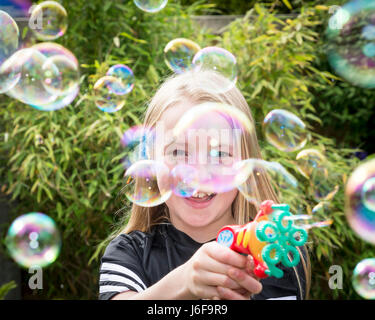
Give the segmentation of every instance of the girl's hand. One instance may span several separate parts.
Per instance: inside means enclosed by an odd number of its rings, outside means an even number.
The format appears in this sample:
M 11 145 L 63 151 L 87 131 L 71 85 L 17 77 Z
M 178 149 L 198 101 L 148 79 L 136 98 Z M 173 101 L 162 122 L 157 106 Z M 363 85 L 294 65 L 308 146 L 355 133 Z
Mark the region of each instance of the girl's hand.
M 213 241 L 205 244 L 183 265 L 183 286 L 192 298 L 199 299 L 211 299 L 215 298 L 231 300 L 244 299 L 249 299 L 250 295 L 261 292 L 262 286 L 260 282 L 252 275 L 248 271 L 252 270 L 249 258 L 238 253 Z

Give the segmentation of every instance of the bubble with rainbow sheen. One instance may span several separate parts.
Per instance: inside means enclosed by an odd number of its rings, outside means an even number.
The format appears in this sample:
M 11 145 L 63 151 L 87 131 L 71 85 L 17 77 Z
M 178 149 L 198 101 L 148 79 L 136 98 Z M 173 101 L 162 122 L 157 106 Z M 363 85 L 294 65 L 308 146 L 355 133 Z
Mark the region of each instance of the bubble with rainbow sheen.
M 174 72 L 179 74 L 191 69 L 194 56 L 201 50 L 200 46 L 196 43 L 191 40 L 183 38 L 178 38 L 169 42 L 164 49 L 164 54 L 165 62 L 169 69 Z
M 225 92 L 226 91 L 232 89 L 235 85 L 237 81 L 238 73 L 237 61 L 235 56 L 230 52 L 222 48 L 218 47 L 206 47 L 197 52 L 192 61 L 194 70 L 199 71 L 204 71 L 208 70 L 219 74 L 227 80 L 226 82 L 221 84 L 221 91 Z M 211 88 L 206 88 L 211 91 Z M 199 72 L 198 75 L 199 78 Z
M 44 1 L 35 6 L 36 7 L 32 10 L 30 20 L 34 22 L 35 25 L 33 26 L 32 30 L 36 36 L 39 40 L 48 41 L 55 40 L 63 36 L 66 32 L 68 25 L 68 15 L 66 10 L 60 3 L 53 1 Z
M 284 166 L 277 162 L 273 162 L 255 158 L 251 158 L 240 161 L 235 165 L 240 168 L 239 172 L 241 179 L 241 183 L 238 183 L 238 189 L 248 201 L 256 205 L 260 204 L 257 197 L 258 187 L 267 178 L 281 199 L 289 192 L 290 193 L 295 194 L 298 189 L 298 181 Z
M 353 271 L 352 280 L 352 285 L 355 290 L 362 298 L 370 300 L 375 300 L 375 258 L 368 258 L 363 260 L 358 263 Z
M 44 86 L 44 78 L 42 70 L 42 66 L 47 60 L 47 58 L 37 50 L 31 48 L 27 48 L 16 52 L 10 59 L 13 64 L 20 67 L 20 78 L 16 85 L 12 89 L 7 92 L 8 95 L 21 101 L 22 102 L 31 106 L 37 106 L 42 110 L 42 106 L 53 102 L 57 99 L 57 95 L 52 94 L 47 91 Z
M 106 75 L 109 76 L 117 78 L 121 84 L 122 85 L 117 85 L 118 82 L 116 82 L 109 84 L 109 88 L 114 94 L 119 95 L 124 95 L 129 93 L 133 90 L 134 86 L 134 83 L 135 79 L 133 71 L 127 66 L 126 65 L 118 64 L 119 65 L 112 66 L 108 71 Z
M 199 188 L 199 171 L 193 166 L 186 164 L 179 164 L 172 168 L 170 175 L 171 175 L 171 188 L 174 194 L 180 197 L 184 197 L 184 198 L 193 196 L 197 192 Z
M 127 169 L 124 176 L 125 184 L 123 190 L 128 200 L 134 204 L 143 207 L 152 207 L 160 205 L 169 199 L 172 193 L 170 183 L 169 168 L 164 163 L 153 160 L 139 160 Z
M 72 103 L 78 95 L 80 90 L 78 86 L 76 88 L 69 92 L 59 96 L 52 102 L 42 105 L 34 105 L 30 104 L 32 107 L 38 110 L 43 111 L 54 111 L 59 110 L 66 107 Z
M 328 27 L 326 31 L 326 47 L 328 59 L 332 67 L 338 75 L 354 85 L 365 88 L 375 88 L 375 46 L 374 42 L 375 36 L 375 7 L 373 1 L 369 0 L 353 0 L 340 7 L 330 19 Z
M 292 113 L 286 110 L 280 109 L 275 109 L 268 113 L 265 118 L 263 122 L 263 128 L 265 136 L 268 142 L 281 151 L 286 152 L 293 152 L 298 150 L 302 148 L 306 145 L 307 139 L 307 134 L 306 127 L 304 123 L 299 117 Z
M 47 59 L 42 67 L 43 80 L 44 88 L 51 94 L 59 96 L 67 94 L 73 91 L 79 86 L 79 80 L 80 76 L 79 71 L 76 65 L 67 57 L 63 55 L 57 55 Z
M 164 9 L 168 2 L 168 0 L 133 0 L 136 6 L 143 11 L 150 13 L 155 13 L 163 9 Z
M 9 227 L 5 241 L 7 248 L 12 258 L 22 267 L 27 268 L 34 266 L 45 267 L 53 263 L 57 258 L 60 252 L 61 244 L 61 239 L 60 234 L 53 219 L 42 213 L 33 212 L 21 216 L 14 220 L 10 227 Z
M 375 159 L 372 159 L 360 164 L 352 173 L 346 185 L 345 192 L 345 214 L 350 226 L 360 238 L 370 243 L 375 244 L 375 211 L 373 205 L 373 195 L 372 186 L 375 176 Z
M 94 100 L 97 107 L 104 112 L 111 113 L 117 112 L 123 108 L 125 104 L 125 100 L 123 96 L 115 94 L 110 88 L 115 88 L 113 87 L 119 88 L 123 87 L 123 90 L 125 90 L 125 87 L 119 79 L 115 77 L 109 76 L 104 76 L 97 81 L 94 86 Z

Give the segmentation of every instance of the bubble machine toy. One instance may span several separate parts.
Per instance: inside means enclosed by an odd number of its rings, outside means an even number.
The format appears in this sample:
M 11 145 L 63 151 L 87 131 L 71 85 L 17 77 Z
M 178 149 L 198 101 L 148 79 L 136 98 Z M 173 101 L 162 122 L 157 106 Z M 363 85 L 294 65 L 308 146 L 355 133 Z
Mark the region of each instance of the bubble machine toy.
M 289 211 L 289 205 L 285 204 L 276 204 L 271 200 L 266 200 L 260 205 L 260 210 L 253 221 L 244 225 L 229 225 L 222 228 L 217 235 L 217 242 L 239 253 L 243 254 L 252 255 L 254 262 L 254 274 L 260 278 L 265 278 L 269 276 L 273 276 L 277 278 L 282 278 L 284 274 L 283 270 L 276 266 L 280 263 L 286 267 L 293 267 L 297 266 L 300 260 L 300 256 L 296 247 L 302 246 L 306 243 L 308 236 L 306 230 L 295 226 L 292 219 L 293 215 Z

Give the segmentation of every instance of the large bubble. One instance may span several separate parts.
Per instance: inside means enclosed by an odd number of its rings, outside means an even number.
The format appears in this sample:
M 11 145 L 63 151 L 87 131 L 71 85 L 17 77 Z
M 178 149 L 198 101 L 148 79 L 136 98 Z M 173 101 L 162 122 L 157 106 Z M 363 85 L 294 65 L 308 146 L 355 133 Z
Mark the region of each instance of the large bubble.
M 330 19 L 326 33 L 327 37 L 327 51 L 329 62 L 337 74 L 358 87 L 371 88 L 375 88 L 375 45 L 374 41 L 375 37 L 375 2 L 367 0 L 355 0 L 347 3 L 340 7 Z
M 6 93 L 26 104 L 33 106 L 42 106 L 54 102 L 57 98 L 57 96 L 50 93 L 44 88 L 44 78 L 42 70 L 42 66 L 48 60 L 45 56 L 35 49 L 27 48 L 29 49 L 22 49 L 10 58 L 14 66 L 20 66 L 21 73 L 20 78 L 16 85 Z
M 358 263 L 353 272 L 352 279 L 352 285 L 355 290 L 362 298 L 367 299 L 375 300 L 375 258 L 367 258 Z
M 193 107 L 186 112 L 179 120 L 173 129 L 172 135 L 173 139 L 165 150 L 164 161 L 171 167 L 180 164 L 186 164 L 195 167 L 198 172 L 199 180 L 199 191 L 218 193 L 225 192 L 237 188 L 238 170 L 234 164 L 241 159 L 241 138 L 253 134 L 254 127 L 249 118 L 243 112 L 236 108 L 225 104 L 208 102 Z
M 112 113 L 116 112 L 120 110 L 124 107 L 125 103 L 125 99 L 122 95 L 118 95 L 113 92 L 111 88 L 117 88 L 117 90 L 122 90 L 122 91 L 126 90 L 125 86 L 122 83 L 118 78 L 110 76 L 104 76 L 97 81 L 94 86 L 94 99 L 97 107 L 101 110 L 108 113 Z
M 222 48 L 216 47 L 207 47 L 200 50 L 194 57 L 192 62 L 195 70 L 200 71 L 204 71 L 209 70 L 217 73 L 224 77 L 227 81 L 221 84 L 220 91 L 224 92 L 234 87 L 237 81 L 238 72 L 237 67 L 237 63 L 236 59 L 234 55 L 228 51 Z M 211 88 L 206 88 L 207 90 L 214 91 L 218 91 L 217 89 Z M 199 78 L 199 71 L 198 76 Z
M 140 9 L 146 12 L 153 13 L 157 12 L 161 10 L 167 5 L 168 1 L 169 0 L 134 0 L 135 5 Z
M 170 174 L 171 176 L 171 188 L 174 194 L 181 197 L 190 197 L 194 195 L 198 191 L 199 187 L 199 173 L 196 167 L 185 164 L 179 164 L 172 169 Z
M 305 125 L 297 116 L 290 112 L 285 110 L 280 109 L 276 109 L 268 113 L 264 120 L 263 125 L 265 136 L 268 142 L 274 146 L 278 149 L 285 152 L 292 152 L 300 149 L 304 147 L 307 141 L 307 133 Z
M 183 38 L 178 38 L 169 42 L 164 49 L 165 62 L 172 72 L 179 73 L 179 74 L 191 69 L 194 56 L 201 50 L 200 46 L 191 40 Z
M 117 82 L 115 83 L 110 83 L 109 88 L 114 94 L 119 95 L 124 95 L 129 93 L 133 90 L 134 86 L 134 82 L 135 80 L 133 72 L 128 66 L 119 64 L 114 66 L 109 69 L 106 75 L 114 77 L 118 79 L 121 84 L 120 86 L 116 86 Z
M 44 214 L 33 212 L 20 216 L 11 224 L 6 237 L 6 245 L 9 252 L 13 259 L 21 266 L 27 268 L 34 266 L 44 267 L 49 265 L 55 261 L 59 254 L 61 245 L 61 241 L 60 234 L 53 219 Z
M 167 166 L 163 163 L 152 160 L 140 160 L 135 163 L 129 168 L 127 170 L 125 174 L 125 185 L 123 189 L 127 199 L 138 206 L 147 207 L 153 207 L 161 204 L 168 200 L 172 193 L 170 183 L 170 172 Z
M 372 191 L 373 186 L 372 186 L 375 176 L 375 158 L 362 164 L 354 170 L 347 183 L 345 191 L 346 199 L 346 204 L 345 208 L 346 216 L 350 225 L 360 238 L 361 238 L 375 245 L 375 211 L 372 205 L 373 197 Z
M 63 6 L 57 2 L 53 1 L 44 1 L 37 5 L 36 5 L 31 14 L 30 20 L 34 22 L 34 26 L 32 29 L 37 38 L 41 40 L 46 41 L 54 40 L 64 35 L 67 29 L 68 25 L 68 19 L 67 12 Z
M 330 168 L 328 160 L 318 150 L 314 149 L 305 149 L 298 153 L 296 157 L 297 163 L 297 167 L 301 174 L 305 176 L 309 180 L 310 188 L 312 192 L 315 199 L 319 201 L 324 200 L 330 200 L 334 197 L 337 192 L 339 188 L 338 183 L 340 176 L 336 173 L 334 169 Z

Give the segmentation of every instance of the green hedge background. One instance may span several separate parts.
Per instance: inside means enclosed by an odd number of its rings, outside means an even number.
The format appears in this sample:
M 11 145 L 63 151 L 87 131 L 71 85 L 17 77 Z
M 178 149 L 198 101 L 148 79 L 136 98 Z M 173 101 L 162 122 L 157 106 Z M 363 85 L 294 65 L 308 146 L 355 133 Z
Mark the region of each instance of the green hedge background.
M 322 6 L 323 1 L 266 1 L 262 4 L 252 1 L 170 1 L 165 9 L 156 14 L 148 14 L 137 9 L 132 1 L 64 0 L 63 4 L 69 12 L 69 30 L 58 42 L 74 52 L 82 67 L 81 92 L 72 105 L 55 112 L 40 112 L 9 98 L 3 94 L 0 98 L 0 191 L 12 200 L 14 217 L 24 213 L 35 211 L 43 212 L 54 218 L 62 234 L 63 242 L 61 253 L 56 262 L 44 270 L 44 289 L 32 291 L 24 286 L 22 295 L 26 299 L 96 299 L 98 294 L 98 268 L 108 235 L 125 222 L 128 205 L 120 195 L 123 171 L 120 161 L 124 154 L 120 144 L 121 135 L 127 128 L 140 123 L 149 100 L 163 80 L 171 74 L 164 62 L 163 49 L 170 40 L 179 37 L 194 39 L 202 47 L 214 44 L 232 52 L 238 58 L 239 72 L 238 85 L 244 94 L 255 117 L 263 155 L 266 159 L 279 161 L 299 179 L 300 193 L 297 198 L 292 193 L 283 195 L 295 212 L 311 211 L 316 204 L 308 181 L 296 171 L 294 153 L 283 153 L 270 146 L 264 139 L 260 126 L 265 115 L 274 108 L 283 108 L 298 114 L 308 126 L 310 138 L 306 148 L 312 147 L 321 150 L 328 157 L 327 165 L 332 173 L 332 182 L 340 187 L 323 216 L 333 218 L 334 224 L 329 228 L 313 229 L 310 250 L 312 262 L 312 299 L 359 299 L 352 288 L 350 277 L 355 265 L 361 260 L 373 254 L 373 248 L 359 239 L 348 226 L 344 214 L 344 188 L 349 175 L 360 162 L 354 153 L 363 149 L 369 154 L 374 153 L 373 131 L 369 122 L 373 114 L 374 91 L 356 88 L 334 76 L 325 58 L 323 32 L 327 23 L 329 2 Z M 125 108 L 114 114 L 103 113 L 93 104 L 91 94 L 93 85 L 112 65 L 118 63 L 129 64 L 136 76 L 135 89 L 128 95 Z M 204 31 L 191 19 L 192 15 L 207 14 L 246 14 L 245 18 L 234 21 L 220 37 Z M 344 272 L 343 290 L 328 289 L 329 269 L 330 265 L 341 265 Z M 277 18 L 279 13 L 295 13 L 287 20 Z M 5 248 L 1 245 L 1 254 L 7 254 Z M 119 39 L 119 48 L 114 44 Z M 23 270 L 25 280 L 28 274 Z

